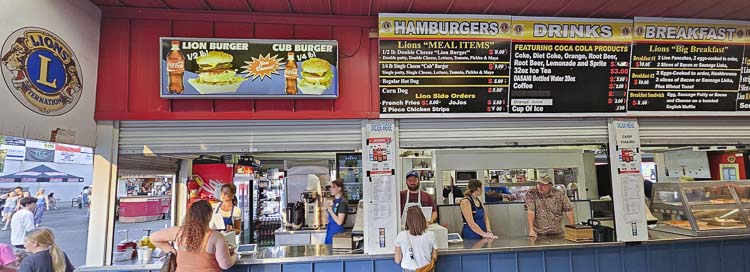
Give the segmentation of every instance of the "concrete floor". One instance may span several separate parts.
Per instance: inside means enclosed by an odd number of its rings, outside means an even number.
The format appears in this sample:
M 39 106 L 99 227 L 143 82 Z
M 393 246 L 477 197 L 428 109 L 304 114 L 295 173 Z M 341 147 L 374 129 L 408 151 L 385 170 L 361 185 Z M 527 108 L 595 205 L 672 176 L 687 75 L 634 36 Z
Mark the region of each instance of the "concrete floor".
M 88 216 L 87 209 L 80 209 L 62 205 L 56 210 L 46 211 L 42 221 L 42 226 L 50 228 L 54 231 L 57 243 L 66 253 L 73 264 L 77 267 L 85 264 L 86 253 L 88 234 Z M 115 236 L 115 241 L 119 242 L 125 239 L 125 232 L 122 230 L 130 230 L 129 240 L 138 239 L 145 235 L 144 229 L 160 230 L 164 228 L 165 224 L 169 224 L 169 220 L 159 220 L 157 221 L 138 223 L 116 223 L 115 226 L 116 231 Z M 0 242 L 10 244 L 10 230 L 0 231 Z

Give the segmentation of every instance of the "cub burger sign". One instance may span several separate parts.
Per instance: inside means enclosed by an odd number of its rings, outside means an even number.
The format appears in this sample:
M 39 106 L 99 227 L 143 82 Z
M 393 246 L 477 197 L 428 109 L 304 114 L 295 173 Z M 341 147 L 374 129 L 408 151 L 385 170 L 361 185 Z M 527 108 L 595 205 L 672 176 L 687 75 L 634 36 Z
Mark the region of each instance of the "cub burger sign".
M 161 97 L 166 98 L 310 98 L 338 98 L 338 50 L 336 41 L 247 40 L 227 39 L 208 39 L 161 37 Z

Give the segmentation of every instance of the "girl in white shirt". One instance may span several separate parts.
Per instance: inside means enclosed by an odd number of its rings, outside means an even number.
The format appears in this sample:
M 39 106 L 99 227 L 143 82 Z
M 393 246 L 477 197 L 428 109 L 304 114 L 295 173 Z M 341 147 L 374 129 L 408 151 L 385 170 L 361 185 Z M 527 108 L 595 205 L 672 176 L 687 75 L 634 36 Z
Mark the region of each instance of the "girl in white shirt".
M 401 264 L 403 272 L 413 272 L 430 264 L 437 261 L 437 248 L 434 233 L 426 231 L 427 227 L 427 222 L 421 210 L 418 206 L 408 207 L 406 219 L 406 229 L 398 234 L 394 242 L 395 246 L 394 261 Z

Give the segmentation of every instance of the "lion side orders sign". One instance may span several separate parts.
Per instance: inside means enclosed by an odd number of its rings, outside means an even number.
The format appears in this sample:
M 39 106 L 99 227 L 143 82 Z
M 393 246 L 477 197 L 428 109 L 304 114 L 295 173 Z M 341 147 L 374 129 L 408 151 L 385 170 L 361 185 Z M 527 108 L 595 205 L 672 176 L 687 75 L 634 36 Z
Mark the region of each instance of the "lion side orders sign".
M 5 41 L 2 47 L 1 64 L 2 77 L 15 98 L 27 108 L 39 114 L 47 116 L 58 116 L 66 113 L 73 109 L 81 98 L 83 87 L 79 63 L 73 51 L 60 37 L 45 29 L 33 27 L 27 27 L 16 30 Z

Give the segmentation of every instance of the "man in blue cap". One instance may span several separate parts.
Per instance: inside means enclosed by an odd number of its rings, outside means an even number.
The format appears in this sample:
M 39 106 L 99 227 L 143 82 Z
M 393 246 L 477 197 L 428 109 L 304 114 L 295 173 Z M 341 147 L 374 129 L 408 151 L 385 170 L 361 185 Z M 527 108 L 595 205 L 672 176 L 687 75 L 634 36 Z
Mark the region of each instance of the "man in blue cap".
M 425 207 L 432 207 L 431 217 L 427 223 L 430 224 L 435 223 L 437 219 L 437 210 L 436 205 L 432 197 L 427 193 L 420 189 L 420 185 L 419 174 L 415 171 L 409 171 L 406 175 L 406 182 L 408 190 L 404 190 L 400 192 L 400 200 L 402 215 L 402 222 L 405 222 L 406 212 L 408 208 L 412 206 Z

